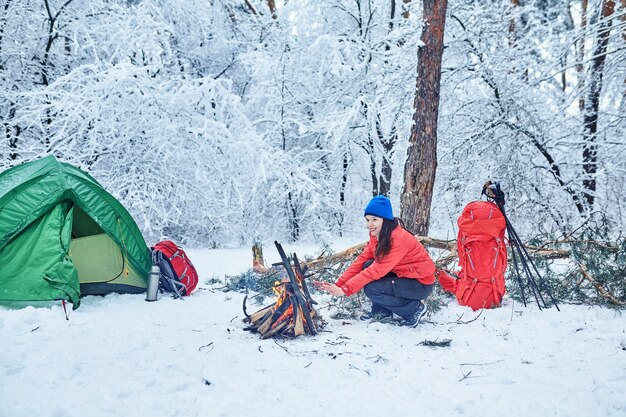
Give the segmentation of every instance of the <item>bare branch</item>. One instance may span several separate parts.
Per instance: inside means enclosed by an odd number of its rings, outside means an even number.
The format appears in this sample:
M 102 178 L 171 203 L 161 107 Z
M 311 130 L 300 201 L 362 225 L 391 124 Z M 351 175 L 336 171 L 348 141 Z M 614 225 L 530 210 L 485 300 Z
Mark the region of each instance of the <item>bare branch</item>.
M 588 271 L 584 264 L 580 263 L 579 267 L 582 273 L 584 279 L 588 280 L 596 289 L 600 295 L 608 300 L 612 303 L 617 305 L 622 306 L 626 305 L 626 301 L 621 301 L 612 294 L 600 283 L 593 278 Z

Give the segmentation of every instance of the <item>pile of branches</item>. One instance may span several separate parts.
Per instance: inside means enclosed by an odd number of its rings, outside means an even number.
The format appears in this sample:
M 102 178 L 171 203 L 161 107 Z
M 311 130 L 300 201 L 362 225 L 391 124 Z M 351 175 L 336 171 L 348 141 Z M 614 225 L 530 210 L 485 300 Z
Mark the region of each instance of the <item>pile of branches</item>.
M 568 251 L 568 258 L 563 262 L 555 262 L 548 258 L 536 257 L 536 263 L 557 298 L 571 302 L 622 308 L 626 307 L 626 238 L 621 238 L 615 241 L 611 241 L 602 238 L 603 234 L 596 228 L 584 230 L 577 235 L 554 241 L 537 242 L 538 247 L 552 246 L 561 247 L 563 251 Z

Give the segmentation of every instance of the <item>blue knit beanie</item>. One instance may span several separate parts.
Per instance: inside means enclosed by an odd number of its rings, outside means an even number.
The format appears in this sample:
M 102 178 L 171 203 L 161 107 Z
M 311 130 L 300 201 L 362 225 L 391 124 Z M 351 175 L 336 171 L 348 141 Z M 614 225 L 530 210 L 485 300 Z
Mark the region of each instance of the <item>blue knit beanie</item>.
M 373 197 L 365 208 L 364 215 L 371 215 L 385 219 L 392 220 L 394 219 L 391 203 L 389 199 L 385 196 L 379 195 L 380 196 Z

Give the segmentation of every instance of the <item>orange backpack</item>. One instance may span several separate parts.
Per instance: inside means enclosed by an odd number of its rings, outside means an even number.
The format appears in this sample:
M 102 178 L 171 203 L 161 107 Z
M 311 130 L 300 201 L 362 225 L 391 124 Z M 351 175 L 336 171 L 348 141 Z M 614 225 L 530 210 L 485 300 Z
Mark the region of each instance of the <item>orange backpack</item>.
M 475 310 L 483 308 L 491 308 L 499 306 L 506 291 L 504 276 L 507 264 L 507 254 L 504 235 L 506 227 L 505 217 L 495 203 L 483 201 L 477 201 L 467 204 L 458 220 L 459 229 L 457 241 L 460 271 L 456 280 L 447 271 L 437 270 L 437 277 L 443 289 L 455 295 L 459 304 L 468 306 Z

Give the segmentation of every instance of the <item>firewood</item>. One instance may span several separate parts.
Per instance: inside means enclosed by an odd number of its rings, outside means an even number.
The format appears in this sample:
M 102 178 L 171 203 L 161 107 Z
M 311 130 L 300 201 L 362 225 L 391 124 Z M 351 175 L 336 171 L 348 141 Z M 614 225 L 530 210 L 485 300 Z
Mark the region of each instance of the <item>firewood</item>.
M 256 325 L 256 331 L 262 333 L 266 332 L 276 319 L 275 315 L 275 311 L 272 310 L 272 311 L 265 316 Z
M 275 242 L 276 246 L 287 271 L 287 273 L 293 289 L 297 304 L 298 304 L 302 307 L 306 324 L 310 333 L 314 335 L 316 334 L 315 326 L 311 317 L 310 316 L 309 309 L 307 308 L 299 289 L 299 285 L 293 270 L 289 261 L 281 245 L 276 241 Z
M 262 309 L 250 315 L 250 322 L 253 323 L 258 321 L 269 312 L 270 312 L 274 305 L 268 305 Z
M 294 312 L 294 336 L 304 335 L 305 331 L 303 321 L 303 316 L 302 311 L 300 307 L 298 307 Z
M 304 318 L 303 323 L 307 332 L 313 335 L 317 334 L 317 329 L 315 323 L 312 318 L 311 313 L 308 309 L 304 309 L 304 315 L 303 313 Z
M 262 334 L 266 333 L 270 327 L 272 323 L 272 320 L 273 314 L 266 319 L 258 326 L 257 325 L 256 331 Z
M 281 284 L 274 287 L 278 295 L 277 301 L 250 315 L 246 313 L 245 298 L 243 306 L 246 317 L 245 321 L 250 323 L 246 330 L 260 333 L 262 339 L 278 336 L 296 337 L 301 335 L 317 333 L 317 325 L 313 318 L 318 318 L 321 327 L 326 323 L 319 318 L 319 314 L 312 306 L 315 302 L 312 298 L 306 285 L 305 278 L 306 268 L 302 268 L 296 254 L 293 254 L 293 266 L 279 243 L 275 242 L 277 248 L 281 256 L 282 262 L 273 265 L 273 272 L 279 272 L 275 267 L 281 265 L 285 268 L 289 280 L 284 280 Z M 253 250 L 256 256 L 259 252 Z
M 259 326 L 258 331 L 260 333 L 265 333 L 285 312 L 292 305 L 290 297 L 289 299 L 285 299 L 275 311 Z
M 305 272 L 301 266 L 296 254 L 294 252 L 293 256 L 293 260 L 296 274 L 297 281 L 302 284 L 302 288 L 305 296 L 308 303 L 316 304 L 316 302 L 312 300 L 312 298 L 309 291 L 305 281 Z
M 290 308 L 286 308 L 284 313 L 279 316 L 273 322 L 269 327 L 269 328 L 260 333 L 262 334 L 262 339 L 275 335 L 279 333 L 283 330 L 286 331 L 288 330 L 287 326 L 293 322 L 293 313 L 296 309 L 292 309 L 292 314 L 285 314 Z M 291 307 L 295 306 L 293 296 L 288 299 L 290 300 L 283 303 L 288 303 Z
M 264 315 L 260 317 L 256 320 L 252 322 L 253 325 L 257 327 L 259 326 L 272 316 L 274 312 L 273 309 L 269 309 Z
M 283 330 L 288 324 L 290 320 L 285 320 L 275 326 L 270 330 L 266 332 L 262 333 L 261 339 L 266 339 L 271 337 Z

